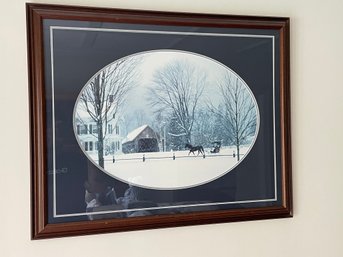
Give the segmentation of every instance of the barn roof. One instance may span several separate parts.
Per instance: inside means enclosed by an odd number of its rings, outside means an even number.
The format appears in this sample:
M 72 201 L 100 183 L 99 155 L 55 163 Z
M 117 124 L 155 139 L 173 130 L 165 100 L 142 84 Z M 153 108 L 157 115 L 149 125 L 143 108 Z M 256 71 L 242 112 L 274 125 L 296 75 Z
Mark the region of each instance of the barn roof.
M 130 132 L 127 136 L 123 141 L 122 143 L 124 143 L 132 141 L 148 127 L 149 126 L 145 124 L 145 125 L 142 126 L 137 128 Z

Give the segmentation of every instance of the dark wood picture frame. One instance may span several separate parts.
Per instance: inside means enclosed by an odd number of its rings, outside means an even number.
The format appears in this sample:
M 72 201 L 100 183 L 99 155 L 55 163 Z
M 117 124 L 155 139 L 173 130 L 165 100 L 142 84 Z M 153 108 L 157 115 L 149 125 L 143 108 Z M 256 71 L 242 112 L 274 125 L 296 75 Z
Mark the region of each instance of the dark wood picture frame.
M 71 6 L 36 4 L 26 3 L 27 15 L 27 29 L 28 51 L 30 114 L 31 160 L 31 189 L 32 239 L 37 239 L 68 236 L 158 228 L 167 227 L 263 219 L 292 217 L 291 154 L 290 97 L 290 65 L 289 54 L 290 50 L 289 35 L 289 18 L 224 15 L 143 11 Z M 77 221 L 50 223 L 48 216 L 47 153 L 47 140 L 45 94 L 46 90 L 45 79 L 44 49 L 43 36 L 43 23 L 45 19 L 133 24 L 171 26 L 187 26 L 242 29 L 273 30 L 279 32 L 279 70 L 280 74 L 278 83 L 279 87 L 278 112 L 280 122 L 278 127 L 280 134 L 280 161 L 281 193 L 282 197 L 281 204 L 277 206 L 261 207 L 252 207 L 223 210 L 193 212 L 189 213 L 156 215 L 131 218 L 117 218 L 88 221 Z

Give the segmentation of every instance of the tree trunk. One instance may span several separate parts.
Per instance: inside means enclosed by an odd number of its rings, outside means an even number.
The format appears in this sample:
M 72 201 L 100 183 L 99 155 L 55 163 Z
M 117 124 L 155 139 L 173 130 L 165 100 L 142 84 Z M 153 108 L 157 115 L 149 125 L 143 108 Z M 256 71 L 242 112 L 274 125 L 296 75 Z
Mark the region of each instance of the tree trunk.
M 189 131 L 186 132 L 186 137 L 187 143 L 191 144 L 191 132 Z
M 238 136 L 236 138 L 236 142 L 237 156 L 237 161 L 241 160 L 240 159 L 240 142 Z
M 103 169 L 104 167 L 104 148 L 103 131 L 103 126 L 102 121 L 98 121 L 97 123 L 98 133 L 98 160 L 99 164 Z
M 237 149 L 237 161 L 241 160 L 240 159 L 240 147 L 238 143 L 236 147 Z

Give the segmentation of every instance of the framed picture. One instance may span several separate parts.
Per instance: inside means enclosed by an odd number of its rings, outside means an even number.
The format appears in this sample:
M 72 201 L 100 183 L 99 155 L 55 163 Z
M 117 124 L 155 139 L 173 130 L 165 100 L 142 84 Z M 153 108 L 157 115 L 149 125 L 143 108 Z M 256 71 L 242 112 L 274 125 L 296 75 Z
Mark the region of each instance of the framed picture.
M 292 217 L 289 46 L 289 18 L 159 12 L 36 4 L 27 3 L 28 54 L 31 131 L 32 235 L 33 239 L 200 224 L 288 217 Z

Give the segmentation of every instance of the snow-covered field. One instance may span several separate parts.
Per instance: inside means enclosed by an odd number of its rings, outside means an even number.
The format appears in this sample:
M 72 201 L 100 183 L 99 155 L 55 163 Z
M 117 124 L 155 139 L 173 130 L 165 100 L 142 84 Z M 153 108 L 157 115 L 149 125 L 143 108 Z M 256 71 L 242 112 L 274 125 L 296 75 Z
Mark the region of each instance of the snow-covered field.
M 113 156 L 105 156 L 105 169 L 107 173 L 119 179 L 132 184 L 149 188 L 162 189 L 174 189 L 191 187 L 211 181 L 225 174 L 237 165 L 237 158 L 232 156 L 233 152 L 235 148 L 222 148 L 219 154 L 210 154 L 209 149 L 205 149 L 206 153 L 205 159 L 200 155 L 188 155 L 188 151 L 162 152 L 148 153 L 144 153 L 122 154 L 115 156 L 115 162 L 113 163 Z M 241 159 L 243 159 L 244 155 L 248 150 L 248 147 L 241 147 Z M 143 163 L 143 154 L 146 157 Z M 94 155 L 90 157 L 95 161 Z M 172 158 L 175 154 L 175 160 Z

